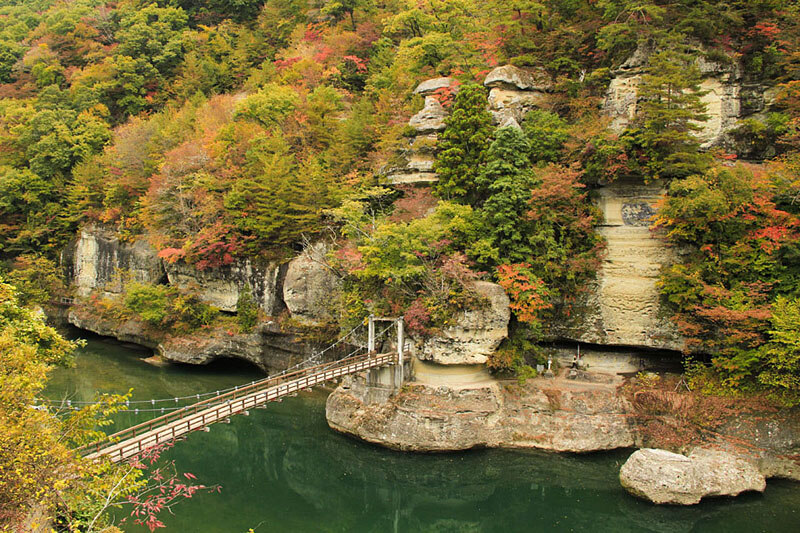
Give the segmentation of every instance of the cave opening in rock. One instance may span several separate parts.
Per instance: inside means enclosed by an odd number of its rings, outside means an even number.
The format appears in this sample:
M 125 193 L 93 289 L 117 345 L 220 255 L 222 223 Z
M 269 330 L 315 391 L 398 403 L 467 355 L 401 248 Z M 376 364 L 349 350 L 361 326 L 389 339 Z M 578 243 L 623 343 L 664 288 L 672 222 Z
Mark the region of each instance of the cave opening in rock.
M 635 373 L 639 371 L 678 373 L 683 372 L 684 355 L 679 351 L 638 346 L 612 345 L 607 345 L 579 342 L 567 339 L 559 339 L 554 341 L 542 344 L 542 347 L 563 365 L 569 365 L 580 349 L 581 360 L 588 363 L 589 369 L 624 374 Z
M 240 358 L 238 357 L 217 357 L 206 365 L 199 366 L 181 363 L 173 363 L 177 365 L 188 366 L 193 366 L 201 368 L 209 372 L 220 374 L 229 373 L 247 373 L 251 372 L 265 375 L 264 370 L 255 364 Z

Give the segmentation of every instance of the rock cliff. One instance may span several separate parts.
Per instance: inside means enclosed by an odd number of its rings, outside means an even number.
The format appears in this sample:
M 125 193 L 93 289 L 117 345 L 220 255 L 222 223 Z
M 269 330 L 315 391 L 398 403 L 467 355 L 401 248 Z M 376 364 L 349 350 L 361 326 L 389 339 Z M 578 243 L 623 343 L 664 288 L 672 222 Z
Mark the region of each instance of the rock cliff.
M 648 185 L 616 182 L 599 189 L 597 203 L 603 213 L 604 220 L 598 231 L 607 241 L 606 255 L 591 289 L 577 307 L 578 311 L 566 322 L 551 325 L 550 332 L 552 336 L 584 342 L 606 345 L 631 346 L 675 350 L 683 348 L 683 341 L 661 305 L 657 284 L 662 267 L 676 259 L 675 252 L 667 247 L 661 235 L 652 229 L 653 217 L 656 213 L 657 203 L 664 195 L 663 184 L 654 181 Z
M 85 296 L 94 291 L 106 294 L 117 294 L 122 291 L 124 282 L 129 280 L 146 283 L 159 283 L 165 280 L 166 273 L 161 260 L 157 256 L 156 251 L 145 239 L 138 239 L 131 242 L 122 242 L 114 231 L 98 226 L 87 226 L 81 230 L 77 238 L 66 247 L 62 253 L 62 264 L 78 295 Z
M 305 359 L 314 347 L 290 332 L 284 332 L 275 322 L 261 323 L 250 333 L 232 333 L 222 328 L 205 329 L 197 335 L 171 336 L 160 330 L 135 319 L 119 320 L 107 318 L 86 308 L 75 307 L 68 312 L 68 323 L 84 330 L 151 348 L 166 362 L 203 365 L 222 358 L 235 358 L 249 362 L 269 374 L 281 371 Z
M 746 81 L 736 58 L 731 58 L 724 63 L 707 60 L 700 56 L 697 65 L 703 77 L 700 89 L 704 93 L 701 98 L 706 107 L 707 121 L 700 123 L 701 131 L 697 134 L 705 147 L 724 145 L 728 143 L 727 134 L 740 119 L 763 111 L 769 102 L 769 98 L 765 98 L 765 88 Z M 611 128 L 620 132 L 632 122 L 636 115 L 638 104 L 638 87 L 646 70 L 649 57 L 655 50 L 645 43 L 613 73 L 603 106 L 604 111 L 612 120 Z
M 185 289 L 195 290 L 202 301 L 226 312 L 235 312 L 241 289 L 248 287 L 257 303 L 267 316 L 277 316 L 285 307 L 280 294 L 283 278 L 287 266 L 276 263 L 256 263 L 249 259 L 240 259 L 229 265 L 201 271 L 182 262 L 165 265 L 168 281 L 172 285 Z
M 328 267 L 325 258 L 328 249 L 322 242 L 307 247 L 300 255 L 289 262 L 282 285 L 282 293 L 283 301 L 293 318 L 304 324 L 310 325 L 331 322 L 335 314 L 335 298 L 331 298 L 338 289 L 338 279 L 334 272 Z
M 330 305 L 338 287 L 338 277 L 323 265 L 327 248 L 320 244 L 314 245 L 285 264 L 260 262 L 244 259 L 220 268 L 200 270 L 184 263 L 166 264 L 158 257 L 155 249 L 143 238 L 128 242 L 121 241 L 113 231 L 99 226 L 86 226 L 62 254 L 62 263 L 79 299 L 94 294 L 109 298 L 123 297 L 124 283 L 128 281 L 157 284 L 170 284 L 196 292 L 201 300 L 225 312 L 235 312 L 240 291 L 245 287 L 249 288 L 259 306 L 267 316 L 273 317 L 285 311 L 293 318 L 307 326 L 321 325 L 331 320 Z M 139 321 L 129 319 L 122 321 L 105 318 L 86 307 L 77 306 L 65 314 L 69 323 L 79 328 L 152 348 L 166 361 L 203 365 L 219 357 L 232 357 L 246 360 L 269 372 L 282 369 L 302 359 L 313 348 L 290 333 L 282 331 L 274 321 L 262 323 L 250 334 L 231 334 L 219 328 L 199 336 L 170 337 Z

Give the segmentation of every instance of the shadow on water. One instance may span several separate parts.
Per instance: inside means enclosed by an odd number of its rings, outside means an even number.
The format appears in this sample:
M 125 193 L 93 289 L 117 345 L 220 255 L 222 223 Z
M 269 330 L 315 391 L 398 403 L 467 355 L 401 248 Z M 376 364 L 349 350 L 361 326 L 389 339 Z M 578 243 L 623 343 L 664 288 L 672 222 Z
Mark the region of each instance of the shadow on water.
M 163 516 L 168 531 L 243 532 L 252 527 L 258 531 L 348 531 L 361 532 L 405 531 L 458 532 L 487 531 L 634 531 L 679 532 L 797 531 L 800 523 L 800 485 L 772 480 L 766 492 L 733 499 L 715 499 L 690 508 L 656 507 L 628 496 L 618 484 L 618 469 L 630 453 L 626 451 L 580 455 L 565 455 L 495 450 L 430 455 L 393 452 L 334 433 L 327 426 L 324 415 L 325 391 L 314 391 L 233 418 L 231 424 L 215 424 L 209 433 L 194 433 L 167 453 L 182 471 L 193 472 L 204 483 L 222 485 L 221 493 L 198 495 L 176 507 L 174 516 Z M 123 348 L 95 339 L 79 355 L 77 368 L 59 371 L 51 386 L 52 392 L 69 389 L 75 396 L 91 396 L 93 390 L 119 391 L 134 385 L 137 395 L 163 396 L 197 393 L 251 381 L 261 375 L 251 369 L 227 365 L 217 368 L 151 367 Z

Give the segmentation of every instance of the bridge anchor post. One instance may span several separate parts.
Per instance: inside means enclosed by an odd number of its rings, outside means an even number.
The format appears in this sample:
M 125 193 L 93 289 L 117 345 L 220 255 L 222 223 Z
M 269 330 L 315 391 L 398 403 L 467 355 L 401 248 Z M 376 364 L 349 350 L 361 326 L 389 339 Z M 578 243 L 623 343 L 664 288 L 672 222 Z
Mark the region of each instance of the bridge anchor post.
M 375 329 L 375 317 L 371 314 L 368 318 L 368 352 L 370 356 L 374 353 L 376 348 Z
M 395 387 L 398 391 L 402 387 L 404 378 L 404 320 L 402 316 L 396 320 L 397 336 L 397 361 L 395 367 L 395 376 L 394 374 Z

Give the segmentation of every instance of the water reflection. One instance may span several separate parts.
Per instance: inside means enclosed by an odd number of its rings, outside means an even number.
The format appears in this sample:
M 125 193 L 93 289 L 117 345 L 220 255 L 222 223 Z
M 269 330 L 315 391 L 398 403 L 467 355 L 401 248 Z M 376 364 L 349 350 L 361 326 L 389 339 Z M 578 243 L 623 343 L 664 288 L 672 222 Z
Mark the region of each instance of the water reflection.
M 209 433 L 195 433 L 168 452 L 182 470 L 194 473 L 205 483 L 222 485 L 222 494 L 201 494 L 175 508 L 176 515 L 163 517 L 170 531 L 243 532 L 252 527 L 257 531 L 456 532 L 491 531 L 653 531 L 657 532 L 724 531 L 796 531 L 800 522 L 800 485 L 770 482 L 766 494 L 710 501 L 691 508 L 656 507 L 629 497 L 619 486 L 616 474 L 627 452 L 579 456 L 487 450 L 456 454 L 424 455 L 397 453 L 368 445 L 331 432 L 324 420 L 325 393 L 317 390 L 232 419 L 231 424 L 215 424 Z M 95 390 L 124 390 L 132 383 L 139 397 L 184 395 L 249 381 L 257 377 L 247 369 L 218 369 L 213 373 L 198 369 L 150 367 L 122 348 L 95 341 L 80 357 L 78 369 L 63 372 L 53 381 L 52 392 L 68 390 L 81 397 L 90 397 Z M 137 417 L 128 414 L 125 423 Z

